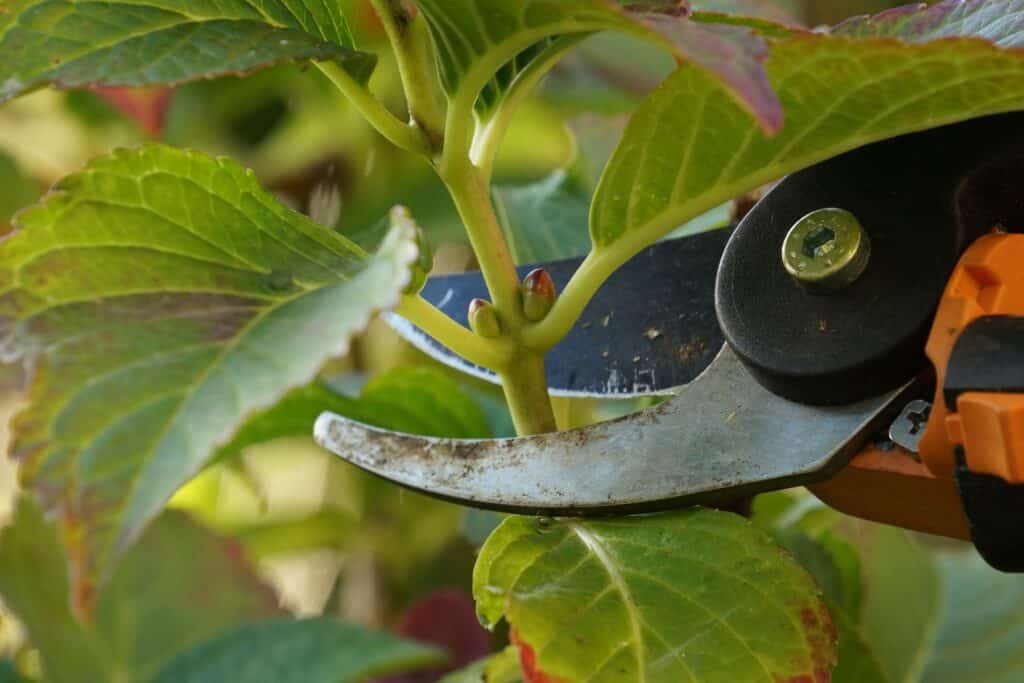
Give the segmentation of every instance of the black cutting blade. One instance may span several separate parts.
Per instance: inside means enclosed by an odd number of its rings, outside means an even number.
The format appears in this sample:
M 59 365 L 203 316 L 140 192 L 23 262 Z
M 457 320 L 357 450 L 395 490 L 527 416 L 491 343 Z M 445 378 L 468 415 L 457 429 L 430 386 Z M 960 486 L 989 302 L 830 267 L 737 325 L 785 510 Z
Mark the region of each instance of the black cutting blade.
M 555 395 L 621 397 L 668 392 L 674 387 L 689 383 L 708 366 L 722 346 L 723 338 L 717 322 L 714 303 L 715 274 L 730 230 L 723 229 L 657 243 L 643 250 L 609 278 L 593 298 L 568 336 L 552 349 L 545 360 L 550 391 Z M 431 277 L 422 291 L 422 296 L 460 324 L 467 325 L 468 303 L 474 298 L 489 298 L 480 272 Z M 388 321 L 403 337 L 433 357 L 460 370 L 496 382 L 496 375 L 461 358 L 401 317 L 390 314 Z M 542 264 L 561 291 L 583 259 L 568 259 Z M 519 267 L 521 277 L 537 265 Z

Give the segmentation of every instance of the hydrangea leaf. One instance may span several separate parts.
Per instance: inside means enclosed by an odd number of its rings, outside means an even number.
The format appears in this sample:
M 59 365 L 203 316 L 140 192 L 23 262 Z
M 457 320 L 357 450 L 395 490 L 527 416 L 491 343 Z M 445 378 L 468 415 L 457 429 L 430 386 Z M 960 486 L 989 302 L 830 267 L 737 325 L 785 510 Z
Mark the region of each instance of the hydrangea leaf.
M 7 12 L 0 11 L 0 55 L 0 102 L 50 83 L 66 89 L 94 85 L 113 86 L 171 85 L 201 78 L 243 73 L 284 61 L 336 59 L 364 79 L 373 68 L 375 58 L 354 48 L 349 28 L 338 4 L 329 0 L 147 0 L 18 0 Z
M 591 236 L 599 252 L 619 244 L 612 261 L 622 261 L 691 218 L 774 179 L 856 147 L 882 139 L 975 117 L 1024 108 L 1024 52 L 1004 49 L 1024 44 L 1024 36 L 1012 22 L 981 12 L 973 20 L 947 25 L 944 40 L 927 42 L 891 39 L 888 21 L 866 22 L 855 38 L 805 33 L 772 44 L 766 67 L 770 83 L 778 95 L 786 118 L 781 134 L 768 138 L 724 86 L 703 70 L 685 63 L 637 109 L 608 165 L 597 190 L 590 217 Z M 903 12 L 906 27 L 914 13 Z M 973 37 L 984 36 L 1000 45 Z
M 668 682 L 827 680 L 836 655 L 836 633 L 820 591 L 813 579 L 762 531 L 738 516 L 711 510 L 693 509 L 674 513 L 609 520 L 557 520 L 508 517 L 482 548 L 474 575 L 474 591 L 481 620 L 491 626 L 504 616 L 524 651 L 525 668 L 559 681 L 607 681 Z
M 154 145 L 97 159 L 82 172 L 60 182 L 41 204 L 15 217 L 16 232 L 0 245 L 0 329 L 8 347 L 36 361 L 29 406 L 14 420 L 13 456 L 21 460 L 23 481 L 62 522 L 79 603 L 87 604 L 95 583 L 183 483 L 198 472 L 248 417 L 271 406 L 290 389 L 309 383 L 326 360 L 346 352 L 350 336 L 363 329 L 374 312 L 396 305 L 417 254 L 410 228 L 395 227 L 372 257 L 341 236 L 284 207 L 259 187 L 252 173 L 225 159 Z

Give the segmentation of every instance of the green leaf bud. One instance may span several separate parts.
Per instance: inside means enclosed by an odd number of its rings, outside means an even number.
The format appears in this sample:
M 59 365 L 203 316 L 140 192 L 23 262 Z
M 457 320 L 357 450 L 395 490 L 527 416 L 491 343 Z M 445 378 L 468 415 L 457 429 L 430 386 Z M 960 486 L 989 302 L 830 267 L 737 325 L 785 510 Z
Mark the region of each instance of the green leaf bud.
M 471 329 L 479 336 L 487 338 L 491 338 L 498 337 L 501 333 L 501 326 L 496 312 L 490 302 L 480 299 L 474 299 L 470 302 L 468 317 Z

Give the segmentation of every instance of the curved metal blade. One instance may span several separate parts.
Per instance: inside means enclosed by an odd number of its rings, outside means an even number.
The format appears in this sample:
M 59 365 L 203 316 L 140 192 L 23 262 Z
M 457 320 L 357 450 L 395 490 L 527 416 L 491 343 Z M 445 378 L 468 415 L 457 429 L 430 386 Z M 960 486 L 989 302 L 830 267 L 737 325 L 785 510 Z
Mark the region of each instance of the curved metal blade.
M 755 382 L 732 352 L 725 347 L 706 371 L 667 402 L 627 417 L 571 431 L 501 440 L 458 440 L 418 437 L 374 428 L 325 412 L 314 427 L 317 443 L 359 467 L 404 486 L 472 506 L 534 514 L 578 515 L 661 510 L 827 479 L 844 464 L 877 426 L 892 416 L 898 399 L 907 388 L 851 406 L 825 408 L 800 405 L 778 398 Z
M 657 243 L 642 251 L 610 277 L 592 299 L 569 335 L 549 352 L 546 361 L 549 390 L 555 395 L 623 398 L 653 393 L 665 393 L 694 379 L 706 368 L 723 342 L 714 307 L 714 281 L 720 257 L 731 231 L 723 229 Z M 460 324 L 466 325 L 469 301 L 489 296 L 480 272 L 431 277 L 421 295 Z M 402 317 L 390 313 L 384 318 L 405 339 L 438 361 L 497 384 L 496 375 L 459 357 Z M 561 291 L 583 259 L 567 259 L 543 264 Z M 521 278 L 536 265 L 518 268 Z

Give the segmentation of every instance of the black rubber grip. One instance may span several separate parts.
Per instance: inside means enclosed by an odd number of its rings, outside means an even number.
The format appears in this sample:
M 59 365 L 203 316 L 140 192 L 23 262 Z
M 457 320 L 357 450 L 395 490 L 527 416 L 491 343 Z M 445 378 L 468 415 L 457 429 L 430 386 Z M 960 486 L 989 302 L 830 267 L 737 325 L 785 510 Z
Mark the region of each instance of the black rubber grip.
M 1001 393 L 1024 393 L 1024 317 L 990 316 L 975 320 L 961 332 L 951 354 L 944 387 L 944 399 L 950 411 L 955 411 L 958 398 L 967 392 Z M 1012 485 L 998 476 L 973 472 L 968 469 L 963 450 L 959 448 L 957 456 L 956 482 L 975 546 L 984 559 L 993 567 L 1005 572 L 1024 572 L 1024 485 Z
M 1004 316 L 988 316 L 977 319 L 966 327 L 958 337 L 949 360 L 944 387 L 944 397 L 948 411 L 955 412 L 957 400 L 961 394 L 969 392 L 1002 393 L 1024 393 L 1024 317 Z

